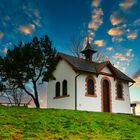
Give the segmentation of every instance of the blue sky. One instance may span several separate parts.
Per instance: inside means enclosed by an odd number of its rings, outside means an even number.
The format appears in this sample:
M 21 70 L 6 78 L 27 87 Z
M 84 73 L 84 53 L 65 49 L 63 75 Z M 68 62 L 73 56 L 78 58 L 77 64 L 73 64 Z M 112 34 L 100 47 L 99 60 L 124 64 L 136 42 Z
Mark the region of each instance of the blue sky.
M 136 80 L 137 84 L 131 88 L 131 100 L 140 100 L 140 48 L 140 9 L 139 11 L 140 4 L 140 0 L 10 0 L 0 0 L 0 54 L 3 55 L 6 53 L 7 49 L 10 49 L 21 40 L 26 42 L 31 40 L 33 36 L 43 37 L 46 33 L 52 41 L 54 47 L 59 51 L 69 53 L 68 49 L 70 41 L 73 36 L 84 36 L 89 35 L 91 40 L 92 44 L 98 46 L 99 50 L 101 50 L 103 54 L 108 56 L 110 61 L 118 68 L 130 76 L 134 76 L 134 80 Z

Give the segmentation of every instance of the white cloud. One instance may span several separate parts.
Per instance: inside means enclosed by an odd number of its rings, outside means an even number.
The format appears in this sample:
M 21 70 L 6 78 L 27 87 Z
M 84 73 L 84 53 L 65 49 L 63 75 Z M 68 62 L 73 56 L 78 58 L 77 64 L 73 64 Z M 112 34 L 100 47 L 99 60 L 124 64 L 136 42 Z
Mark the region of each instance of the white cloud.
M 113 36 L 112 38 L 112 42 L 116 42 L 120 43 L 121 42 L 125 40 L 121 37 L 119 36 Z
M 28 24 L 26 25 L 20 25 L 19 30 L 25 34 L 28 35 L 28 34 L 32 34 L 32 33 L 35 29 L 35 25 L 33 24 Z
M 99 47 L 105 46 L 106 43 L 105 40 L 95 40 L 94 43 L 96 45 Z
M 101 2 L 101 0 L 93 0 L 92 2 L 92 6 L 95 7 L 99 7 L 99 6 Z
M 135 82 L 135 87 L 139 87 L 140 89 L 140 72 L 136 74 L 133 78 L 133 79 L 136 83 Z
M 126 51 L 126 56 L 129 57 L 133 56 L 132 55 L 132 51 L 134 51 L 132 49 L 128 49 L 127 53 Z
M 131 32 L 133 33 L 129 33 L 127 36 L 128 39 L 132 40 L 136 39 L 138 35 L 137 32 Z
M 118 53 L 114 53 L 116 54 L 111 57 L 118 59 L 122 61 L 128 60 L 127 56 L 126 58 L 124 54 Z
M 130 60 L 128 61 L 132 60 L 133 56 L 134 58 L 133 50 L 132 49 L 128 49 L 126 52 L 122 53 L 117 53 L 119 52 L 115 53 L 116 54 L 111 57 L 117 59 L 120 61 L 123 61 Z
M 88 25 L 88 35 L 90 39 L 90 43 L 91 41 L 95 35 L 95 33 L 99 27 L 103 24 L 103 17 L 102 19 L 103 14 L 104 14 L 102 9 L 100 8 L 101 0 L 92 0 L 92 4 L 91 5 L 92 9 L 91 14 L 92 12 L 91 19 L 91 20 Z
M 135 26 L 140 26 L 140 18 L 139 18 L 135 20 L 134 23 Z
M 102 25 L 103 21 L 102 17 L 103 13 L 102 9 L 100 8 L 98 9 L 94 9 L 91 22 L 89 23 L 88 28 L 89 29 L 93 30 L 97 30 L 99 27 L 100 26 Z
M 112 51 L 113 49 L 113 47 L 109 47 L 105 49 L 108 51 Z
M 117 25 L 123 22 L 124 21 L 124 17 L 123 16 L 120 12 L 116 11 L 110 16 L 110 20 L 112 24 L 113 25 Z
M 114 28 L 110 28 L 112 29 L 108 30 L 108 34 L 111 36 L 120 36 L 124 33 L 122 28 L 118 27 Z
M 124 1 L 119 4 L 119 5 L 121 8 L 126 10 L 132 7 L 136 2 L 136 0 L 124 0 Z
M 4 33 L 2 32 L 0 32 L 0 39 L 1 41 L 4 35 Z
M 7 54 L 8 48 L 6 47 L 1 51 L 5 54 Z

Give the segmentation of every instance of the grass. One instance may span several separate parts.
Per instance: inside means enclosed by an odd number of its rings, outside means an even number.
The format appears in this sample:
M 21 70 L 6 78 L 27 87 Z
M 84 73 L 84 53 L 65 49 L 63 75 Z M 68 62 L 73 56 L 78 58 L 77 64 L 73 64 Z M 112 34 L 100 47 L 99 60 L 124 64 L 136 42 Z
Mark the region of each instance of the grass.
M 78 111 L 68 110 L 46 109 L 34 109 L 22 107 L 18 108 L 19 107 L 6 107 L 0 106 L 0 140 L 91 140 L 119 140 L 140 140 L 140 117 L 135 117 L 131 115 L 118 114 L 104 113 L 94 112 Z

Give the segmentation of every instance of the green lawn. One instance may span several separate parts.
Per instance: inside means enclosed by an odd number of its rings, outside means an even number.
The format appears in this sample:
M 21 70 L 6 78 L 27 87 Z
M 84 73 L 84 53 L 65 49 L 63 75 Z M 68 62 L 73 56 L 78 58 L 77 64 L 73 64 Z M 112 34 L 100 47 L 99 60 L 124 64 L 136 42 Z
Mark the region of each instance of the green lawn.
M 91 140 L 109 140 L 107 139 L 116 140 L 134 140 L 140 140 L 140 117 L 135 117 L 131 115 L 116 114 L 106 113 L 91 112 L 81 111 L 66 110 L 48 109 L 32 109 L 21 107 L 20 108 L 16 107 L 4 107 L 0 106 L 0 140 L 26 140 Z

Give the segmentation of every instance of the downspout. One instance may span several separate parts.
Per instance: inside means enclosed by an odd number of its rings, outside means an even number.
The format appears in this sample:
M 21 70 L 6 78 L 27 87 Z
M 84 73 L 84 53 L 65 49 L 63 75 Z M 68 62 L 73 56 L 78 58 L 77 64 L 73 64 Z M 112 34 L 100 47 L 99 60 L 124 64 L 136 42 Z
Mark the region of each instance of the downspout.
M 77 110 L 77 79 L 80 74 L 79 74 L 75 76 L 75 110 Z

